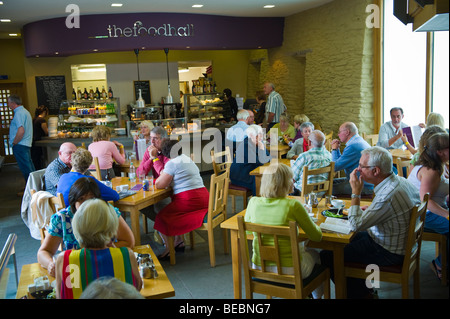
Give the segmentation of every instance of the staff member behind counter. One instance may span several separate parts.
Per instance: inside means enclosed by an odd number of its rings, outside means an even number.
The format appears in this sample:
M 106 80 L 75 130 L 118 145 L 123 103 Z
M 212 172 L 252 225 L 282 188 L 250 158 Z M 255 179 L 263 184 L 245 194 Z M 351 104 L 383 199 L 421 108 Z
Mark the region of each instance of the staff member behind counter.
M 232 91 L 228 88 L 227 88 L 223 90 L 224 96 L 223 95 L 223 100 L 228 103 L 229 107 L 229 111 L 225 112 L 224 116 L 227 122 L 234 121 L 237 119 L 238 106 L 237 103 L 236 99 L 232 96 Z

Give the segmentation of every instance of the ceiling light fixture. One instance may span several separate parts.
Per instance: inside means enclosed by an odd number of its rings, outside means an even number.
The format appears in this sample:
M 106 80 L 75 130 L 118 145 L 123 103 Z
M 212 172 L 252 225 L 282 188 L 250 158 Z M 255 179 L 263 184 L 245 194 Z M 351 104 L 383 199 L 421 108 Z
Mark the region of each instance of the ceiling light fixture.
M 19 35 L 16 33 L 10 33 L 9 36 L 14 37 Z
M 200 8 L 204 6 L 201 4 L 195 4 L 191 6 L 194 8 Z
M 9 19 L 0 19 L 0 22 L 5 22 L 3 23 L 11 22 L 11 20 Z
M 273 8 L 276 6 L 274 5 L 266 5 L 262 8 Z
M 112 3 L 111 6 L 114 7 L 121 7 L 124 5 L 120 3 Z

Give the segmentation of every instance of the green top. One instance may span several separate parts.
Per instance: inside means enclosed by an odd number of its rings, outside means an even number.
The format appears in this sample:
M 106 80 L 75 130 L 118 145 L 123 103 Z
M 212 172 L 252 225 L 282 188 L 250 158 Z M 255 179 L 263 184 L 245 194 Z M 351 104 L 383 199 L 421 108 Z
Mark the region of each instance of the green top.
M 278 123 L 271 128 L 272 129 L 270 130 L 275 129 L 278 131 L 278 137 L 283 137 L 287 134 L 290 138 L 294 139 L 297 133 L 294 127 L 290 123 L 286 131 L 281 131 L 280 125 L 282 124 Z
M 298 200 L 287 198 L 274 198 L 252 197 L 248 204 L 245 216 L 245 221 L 253 223 L 276 226 L 289 226 L 290 221 L 296 221 L 306 234 L 311 241 L 320 241 L 322 237 L 322 232 L 319 226 L 317 226 L 309 216 L 302 204 Z M 282 267 L 293 267 L 292 258 L 292 254 L 289 239 L 279 238 L 279 243 L 281 262 Z M 261 266 L 259 254 L 259 249 L 256 236 L 253 242 L 253 251 L 252 262 L 256 265 Z M 263 238 L 265 244 L 274 244 L 273 236 L 267 236 Z M 272 266 L 276 263 L 269 263 L 265 266 Z

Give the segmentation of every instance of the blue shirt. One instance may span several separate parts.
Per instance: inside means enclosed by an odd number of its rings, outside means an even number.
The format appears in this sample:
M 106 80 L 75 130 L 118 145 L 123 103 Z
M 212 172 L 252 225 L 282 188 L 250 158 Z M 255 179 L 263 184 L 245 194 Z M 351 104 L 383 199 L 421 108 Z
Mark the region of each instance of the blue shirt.
M 57 193 L 62 193 L 67 208 L 69 205 L 69 194 L 71 186 L 73 185 L 75 181 L 83 177 L 93 178 L 96 182 L 99 187 L 102 199 L 106 201 L 116 201 L 120 199 L 119 195 L 116 191 L 109 187 L 105 185 L 91 176 L 87 176 L 77 172 L 71 172 L 62 175 L 58 183 L 57 189 Z
M 337 172 L 343 169 L 345 172 L 347 179 L 349 179 L 350 175 L 353 171 L 353 170 L 359 166 L 359 161 L 361 157 L 361 152 L 365 149 L 369 148 L 370 146 L 362 137 L 356 134 L 347 142 L 342 155 L 339 149 L 335 150 L 332 150 L 332 159 L 335 163 L 335 171 Z M 373 185 L 365 182 L 364 187 L 369 189 L 373 189 Z
M 250 125 L 247 125 L 245 121 L 238 121 L 238 122 L 227 130 L 227 133 L 226 138 L 231 141 L 235 142 L 239 142 L 243 141 L 246 136 L 247 138 L 247 134 L 246 131 L 249 126 Z
M 14 109 L 14 115 L 13 119 L 10 123 L 9 135 L 11 147 L 19 128 L 22 127 L 24 128 L 24 134 L 22 138 L 18 143 L 20 145 L 31 147 L 33 138 L 33 123 L 31 115 L 22 105 Z

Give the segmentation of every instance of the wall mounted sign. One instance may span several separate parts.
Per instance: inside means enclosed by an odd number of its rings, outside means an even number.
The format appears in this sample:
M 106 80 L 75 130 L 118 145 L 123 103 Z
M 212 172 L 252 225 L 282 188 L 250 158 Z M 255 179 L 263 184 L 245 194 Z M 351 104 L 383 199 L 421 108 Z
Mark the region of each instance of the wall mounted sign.
M 66 92 L 65 76 L 61 75 L 57 76 L 37 76 L 35 77 L 38 105 L 45 105 L 49 110 L 49 115 L 58 115 L 62 101 L 67 99 Z
M 171 37 L 174 36 L 187 37 L 194 36 L 194 24 L 189 24 L 182 26 L 174 26 L 170 24 L 164 24 L 161 26 L 144 26 L 141 21 L 135 21 L 132 27 L 121 27 L 114 25 L 108 25 L 108 34 L 109 38 L 115 38 L 123 36 L 126 37 L 134 37 L 143 36 L 147 35 L 152 37 L 157 36 Z

